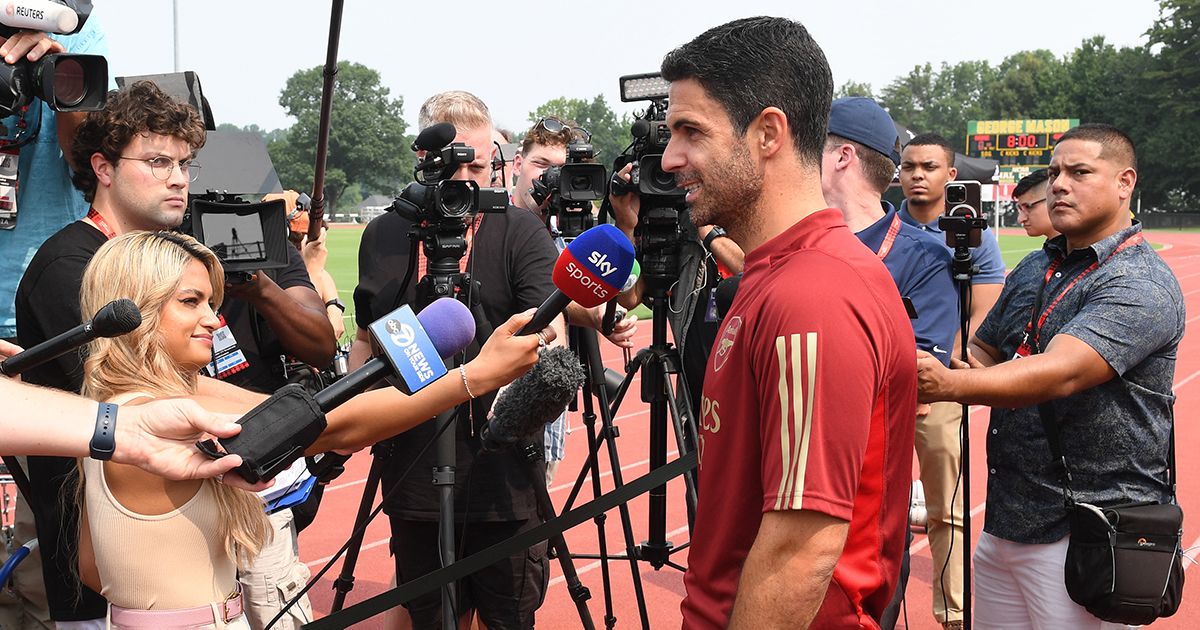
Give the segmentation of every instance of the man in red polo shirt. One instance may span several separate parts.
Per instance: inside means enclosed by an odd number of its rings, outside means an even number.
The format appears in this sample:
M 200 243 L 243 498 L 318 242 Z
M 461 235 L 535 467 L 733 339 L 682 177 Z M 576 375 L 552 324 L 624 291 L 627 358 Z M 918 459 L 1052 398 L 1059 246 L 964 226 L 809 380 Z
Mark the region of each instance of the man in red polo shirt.
M 882 263 L 848 229 L 839 210 L 826 208 L 820 185 L 820 167 L 832 94 L 832 81 L 826 58 L 802 25 L 783 18 L 746 18 L 713 29 L 666 56 L 661 73 L 671 84 L 667 121 L 672 133 L 662 164 L 686 190 L 694 223 L 720 225 L 747 252 L 745 275 L 709 361 L 699 419 L 700 490 L 682 607 L 685 628 L 874 628 L 895 587 L 905 535 L 915 416 L 915 345 L 912 329 L 896 287 Z

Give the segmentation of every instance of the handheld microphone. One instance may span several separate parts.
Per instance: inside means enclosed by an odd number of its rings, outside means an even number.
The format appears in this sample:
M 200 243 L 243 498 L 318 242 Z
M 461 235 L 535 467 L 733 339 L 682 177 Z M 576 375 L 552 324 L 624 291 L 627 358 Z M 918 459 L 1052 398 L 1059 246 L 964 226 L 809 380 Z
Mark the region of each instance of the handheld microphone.
M 12 377 L 34 368 L 82 346 L 99 337 L 109 338 L 118 336 L 131 332 L 139 326 L 142 320 L 140 311 L 134 302 L 126 297 L 113 301 L 101 308 L 92 319 L 9 358 L 0 363 L 0 375 Z
M 553 347 L 542 352 L 539 360 L 530 371 L 515 380 L 497 397 L 491 418 L 480 433 L 483 450 L 495 451 L 518 443 L 537 434 L 547 424 L 557 419 L 578 390 L 584 379 L 584 374 L 578 359 L 569 349 L 562 347 Z
M 78 31 L 81 26 L 80 13 L 70 6 L 50 0 L 8 0 L 0 14 L 0 23 L 13 28 L 64 34 L 72 34 Z M 87 3 L 85 16 L 90 13 L 90 0 Z
M 573 301 L 587 308 L 592 308 L 616 296 L 628 278 L 634 262 L 634 249 L 627 237 L 617 228 L 610 224 L 601 224 L 587 230 L 571 241 L 560 255 L 555 265 L 552 278 L 556 289 L 538 308 L 530 322 L 516 334 L 521 335 L 532 334 L 543 329 Z
M 418 134 L 411 147 L 413 151 L 423 150 L 428 151 L 434 151 L 442 148 L 451 143 L 457 135 L 456 129 L 452 123 L 446 122 L 442 122 L 430 126 L 423 130 Z
M 238 435 L 222 440 L 226 453 L 242 455 L 243 464 L 234 470 L 250 483 L 272 478 L 290 465 L 317 439 L 326 426 L 325 414 L 374 384 L 393 371 L 402 375 L 404 388 L 410 393 L 421 389 L 447 372 L 440 356 L 451 356 L 466 347 L 475 336 L 474 318 L 466 306 L 451 298 L 442 298 L 432 303 L 416 317 L 406 304 L 373 323 L 368 328 L 384 350 L 386 358 L 375 357 L 336 383 L 313 396 L 297 385 L 287 385 L 237 421 L 244 427 Z M 319 479 L 349 457 L 323 454 L 309 470 Z M 204 452 L 214 458 L 222 456 L 210 439 L 197 445 Z

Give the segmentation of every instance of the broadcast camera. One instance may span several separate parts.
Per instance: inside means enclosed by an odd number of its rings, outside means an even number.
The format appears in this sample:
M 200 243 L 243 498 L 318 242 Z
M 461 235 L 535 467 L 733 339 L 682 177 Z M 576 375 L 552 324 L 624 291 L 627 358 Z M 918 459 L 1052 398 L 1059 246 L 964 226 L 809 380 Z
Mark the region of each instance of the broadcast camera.
M 565 238 L 572 238 L 595 225 L 595 220 L 592 211 L 592 202 L 605 199 L 607 174 L 603 165 L 594 163 L 595 153 L 593 145 L 579 138 L 575 138 L 567 145 L 567 157 L 565 165 L 548 167 L 538 179 L 534 181 L 530 192 L 533 200 L 540 206 L 549 199 L 545 215 L 557 217 L 557 230 Z
M 672 134 L 665 121 L 668 104 L 667 95 L 668 84 L 657 72 L 620 77 L 622 102 L 651 101 L 645 111 L 635 113 L 635 120 L 631 127 L 632 143 L 614 162 L 611 184 L 613 194 L 637 193 L 641 200 L 639 218 L 635 233 L 642 276 L 653 289 L 656 285 L 664 290 L 679 279 L 679 244 L 683 236 L 680 225 L 680 213 L 686 212 L 686 191 L 677 186 L 674 175 L 662 169 L 662 157 Z M 632 162 L 631 178 L 628 184 L 615 174 Z
M 23 58 L 14 64 L 0 63 L 0 117 L 8 116 L 31 103 L 34 98 L 40 98 L 54 111 L 95 111 L 101 109 L 105 103 L 108 78 L 106 60 L 102 55 L 48 54 L 34 63 Z M 0 37 L 8 39 L 22 29 L 51 32 L 61 34 L 75 34 L 82 28 L 92 9 L 90 0 L 14 0 L 5 3 L 4 11 L 0 11 Z
M 428 223 L 432 225 L 453 224 L 463 225 L 463 217 L 479 212 L 504 212 L 508 204 L 508 193 L 502 188 L 481 188 L 474 181 L 450 179 L 461 166 L 475 161 L 475 149 L 461 142 L 451 142 L 457 133 L 452 124 L 440 123 L 430 127 L 419 134 L 412 147 L 414 151 L 423 150 L 427 152 L 414 169 L 415 182 L 408 185 L 394 201 L 392 209 L 402 216 L 418 223 Z

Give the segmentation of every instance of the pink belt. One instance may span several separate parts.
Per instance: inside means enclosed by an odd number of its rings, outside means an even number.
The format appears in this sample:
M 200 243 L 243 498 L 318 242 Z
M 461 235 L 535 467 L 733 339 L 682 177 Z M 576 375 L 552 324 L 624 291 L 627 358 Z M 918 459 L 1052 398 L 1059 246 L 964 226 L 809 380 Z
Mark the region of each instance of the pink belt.
M 164 610 L 143 610 L 122 608 L 115 605 L 111 606 L 110 618 L 113 625 L 132 628 L 153 628 L 166 630 L 168 628 L 184 628 L 216 624 L 219 621 L 227 624 L 243 614 L 243 599 L 239 590 L 222 602 L 192 608 Z

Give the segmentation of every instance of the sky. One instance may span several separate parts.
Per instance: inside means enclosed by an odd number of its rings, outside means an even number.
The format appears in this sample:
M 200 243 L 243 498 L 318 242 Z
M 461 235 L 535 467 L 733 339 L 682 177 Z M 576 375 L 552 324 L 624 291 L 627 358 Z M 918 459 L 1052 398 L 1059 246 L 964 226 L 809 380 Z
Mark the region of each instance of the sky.
M 1117 47 L 1145 44 L 1144 33 L 1158 16 L 1158 5 L 1153 0 L 1016 2 L 926 0 L 922 2 L 851 1 L 829 2 L 737 0 L 730 2 L 635 2 L 616 0 L 583 2 L 346 0 L 338 56 L 376 69 L 393 97 L 404 97 L 404 116 L 414 134 L 417 112 L 424 99 L 443 90 L 466 89 L 486 101 L 498 126 L 519 130 L 529 126 L 528 113 L 550 99 L 562 96 L 589 99 L 600 93 L 619 114 L 640 108 L 619 101 L 618 78 L 622 75 L 656 71 L 664 54 L 709 28 L 739 17 L 776 14 L 803 22 L 826 53 L 837 86 L 849 80 L 868 83 L 877 91 L 920 64 L 983 59 L 995 64 L 1017 51 L 1045 48 L 1060 56 L 1073 50 L 1083 39 L 1100 34 Z M 217 123 L 256 124 L 268 131 L 294 123 L 277 103 L 288 78 L 297 71 L 325 64 L 331 4 L 314 0 L 276 1 L 180 0 L 96 0 L 94 13 L 108 37 L 110 76 L 168 73 L 175 70 L 174 5 L 178 5 L 180 69 L 197 72 Z

